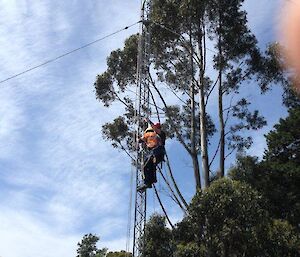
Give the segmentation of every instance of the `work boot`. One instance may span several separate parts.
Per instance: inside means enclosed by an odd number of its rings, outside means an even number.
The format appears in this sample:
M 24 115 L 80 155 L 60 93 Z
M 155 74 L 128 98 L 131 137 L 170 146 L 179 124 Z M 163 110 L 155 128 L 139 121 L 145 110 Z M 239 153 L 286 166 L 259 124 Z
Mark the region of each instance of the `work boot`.
M 144 184 L 140 185 L 137 189 L 137 191 L 142 191 L 147 189 L 148 188 L 152 188 L 152 185 L 150 184 Z
M 138 188 L 137 186 L 137 191 L 142 191 L 146 189 L 147 187 L 147 185 L 145 184 L 140 185 Z

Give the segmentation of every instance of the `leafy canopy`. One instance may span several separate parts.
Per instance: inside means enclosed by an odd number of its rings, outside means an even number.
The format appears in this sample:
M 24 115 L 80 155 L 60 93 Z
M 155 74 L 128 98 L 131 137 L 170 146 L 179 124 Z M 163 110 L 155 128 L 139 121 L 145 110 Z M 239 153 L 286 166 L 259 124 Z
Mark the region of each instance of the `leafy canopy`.
M 91 234 L 88 234 L 84 235 L 83 239 L 76 245 L 78 246 L 77 253 L 77 257 L 105 257 L 106 255 L 107 250 L 106 248 L 100 249 L 98 249 L 96 245 L 100 238 L 97 236 L 90 233 Z

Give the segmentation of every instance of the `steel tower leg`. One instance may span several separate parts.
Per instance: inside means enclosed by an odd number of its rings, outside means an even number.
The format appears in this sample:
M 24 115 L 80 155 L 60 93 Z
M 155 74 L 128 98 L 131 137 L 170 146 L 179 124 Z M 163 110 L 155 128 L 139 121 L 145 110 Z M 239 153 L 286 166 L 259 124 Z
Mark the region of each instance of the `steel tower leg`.
M 141 120 L 141 117 L 148 117 L 150 112 L 149 103 L 149 78 L 148 73 L 150 64 L 149 59 L 151 38 L 150 27 L 149 23 L 152 0 L 143 0 L 141 4 L 141 18 L 140 35 L 138 48 L 137 69 L 138 102 L 138 108 L 137 131 L 137 135 L 141 135 L 143 131 L 140 124 Z M 133 240 L 133 257 L 142 257 L 145 243 L 144 234 L 146 219 L 146 190 L 142 191 L 137 191 L 136 189 L 135 197 L 134 231 Z M 143 151 L 137 150 L 136 157 L 136 188 L 143 184 L 143 169 L 144 155 Z

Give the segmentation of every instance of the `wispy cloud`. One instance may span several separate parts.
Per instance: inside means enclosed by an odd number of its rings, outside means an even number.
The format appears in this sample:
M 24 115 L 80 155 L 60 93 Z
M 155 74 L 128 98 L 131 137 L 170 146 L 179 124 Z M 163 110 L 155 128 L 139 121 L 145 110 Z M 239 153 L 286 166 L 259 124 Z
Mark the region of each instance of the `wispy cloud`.
M 0 227 L 1 249 L 0 247 L 1 256 L 13 257 L 14 256 L 22 256 L 26 257 L 35 256 L 49 257 L 54 256 L 75 256 L 76 252 L 76 244 L 78 240 L 77 237 L 80 235 L 58 234 L 57 231 L 47 228 L 41 223 L 39 223 L 31 213 L 22 212 L 18 212 L 1 208 L 0 216 L 1 222 Z
M 14 146 L 20 142 L 20 130 L 24 127 L 26 119 L 24 116 L 23 111 L 18 104 L 10 91 L 3 88 L 0 92 L 0 99 L 5 99 L 5 101 L 1 101 L 0 110 L 0 144 L 1 150 L 0 155 L 0 159 L 5 159 L 10 157 L 13 151 Z M 18 150 L 21 151 L 21 146 Z
M 93 232 L 98 234 L 105 233 L 107 245 L 114 245 L 115 249 L 125 247 L 123 238 L 124 234 L 111 236 L 111 228 L 122 230 L 126 226 L 127 200 L 129 192 L 128 186 L 130 169 L 130 162 L 123 154 L 113 150 L 109 143 L 103 140 L 100 132 L 101 124 L 110 120 L 119 110 L 118 105 L 108 110 L 97 103 L 93 90 L 93 84 L 96 74 L 104 70 L 106 57 L 112 48 L 121 46 L 125 37 L 130 32 L 126 32 L 98 45 L 18 78 L 1 85 L 0 98 L 0 166 L 1 201 L 0 216 L 0 238 L 3 243 L 0 248 L 0 255 L 7 257 L 26 256 L 74 256 L 76 244 L 85 233 Z M 55 3 L 51 1 L 38 2 L 34 1 L 1 1 L 1 9 L 0 22 L 5 25 L 0 27 L 0 63 L 2 79 L 68 51 L 124 26 L 131 20 L 136 21 L 129 13 L 129 8 L 133 9 L 134 3 L 126 4 L 122 1 L 106 2 L 104 11 L 104 3 L 99 4 L 91 1 L 83 4 L 76 1 Z M 118 19 L 111 20 L 112 11 Z M 117 3 L 124 9 L 116 8 Z

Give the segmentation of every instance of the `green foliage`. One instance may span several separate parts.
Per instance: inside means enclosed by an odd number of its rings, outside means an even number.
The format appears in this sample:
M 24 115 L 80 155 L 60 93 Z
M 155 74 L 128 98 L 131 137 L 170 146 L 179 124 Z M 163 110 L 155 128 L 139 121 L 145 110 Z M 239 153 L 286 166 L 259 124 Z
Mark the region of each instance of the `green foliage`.
M 258 159 L 257 157 L 247 156 L 238 156 L 236 163 L 236 164 L 229 172 L 229 177 L 233 179 L 234 180 L 245 182 L 253 186 L 253 185 L 258 183 L 261 179 L 260 177 L 264 175 L 259 166 L 258 165 Z
M 239 152 L 246 148 L 246 150 L 250 148 L 253 142 L 251 136 L 244 136 L 237 133 L 246 130 L 257 130 L 261 128 L 267 124 L 267 123 L 264 117 L 260 116 L 258 111 L 256 109 L 252 114 L 248 108 L 251 103 L 244 98 L 241 98 L 232 108 L 232 117 L 237 118 L 238 122 L 230 127 L 230 132 L 227 138 L 228 142 L 228 149 L 235 149 Z
M 126 39 L 125 42 L 124 49 L 122 50 L 119 49 L 111 53 L 107 60 L 108 72 L 112 77 L 122 91 L 124 91 L 126 87 L 130 84 L 136 84 L 136 71 L 137 55 L 138 35 L 133 35 Z
M 176 137 L 176 129 L 181 134 L 186 141 L 189 146 L 191 141 L 191 130 L 190 126 L 191 122 L 191 115 L 189 107 L 185 106 L 181 108 L 177 105 L 175 106 L 169 106 L 167 111 L 169 114 L 163 126 L 164 130 L 168 132 L 168 138 L 172 138 Z M 216 131 L 215 126 L 210 116 L 207 114 L 205 125 L 207 130 L 208 140 L 212 137 Z M 196 136 L 195 134 L 196 142 L 196 148 L 200 149 L 200 145 L 199 145 L 201 140 L 199 130 L 200 132 L 200 123 L 199 114 L 195 116 L 196 130 Z
M 235 167 L 231 169 L 230 176 L 233 180 L 224 178 L 214 181 L 209 188 L 198 192 L 193 199 L 188 209 L 188 215 L 178 224 L 173 232 L 172 230 L 173 242 L 168 232 L 167 240 L 163 240 L 156 235 L 164 235 L 165 225 L 163 218 L 152 219 L 146 229 L 147 241 L 145 248 L 149 254 L 154 253 L 156 257 L 169 256 L 159 249 L 169 249 L 173 256 L 180 257 L 212 256 L 217 257 L 222 256 L 280 257 L 284 256 L 291 257 L 300 256 L 300 239 L 299 235 L 300 221 L 300 170 L 298 154 L 299 150 L 299 109 L 297 108 L 289 111 L 289 117 L 280 120 L 279 124 L 275 125 L 275 129 L 266 136 L 268 148 L 265 152 L 264 160 L 259 162 L 257 157 L 239 156 Z
M 296 163 L 294 164 L 300 165 L 300 107 L 293 109 L 289 110 L 289 116 L 285 119 L 280 119 L 279 124 L 274 125 L 274 130 L 268 133 L 266 137 L 268 149 L 265 153 L 265 160 L 274 162 L 276 164 L 291 162 Z
M 208 27 L 208 34 L 211 39 L 222 36 L 219 38 L 222 49 L 222 55 L 215 58 L 217 67 L 219 67 L 219 57 L 221 57 L 223 68 L 231 68 L 228 61 L 239 62 L 246 56 L 251 57 L 251 52 L 255 50 L 256 44 L 257 43 L 254 35 L 252 34 L 247 25 L 247 13 L 241 8 L 244 0 L 237 0 L 229 2 L 226 0 L 219 0 L 215 1 L 207 1 L 207 19 L 209 20 Z M 239 37 L 235 36 L 239 35 Z
M 205 256 L 205 248 L 197 245 L 197 243 L 188 243 L 186 244 L 178 244 L 176 248 L 176 253 L 175 251 L 174 257 L 198 257 Z
M 96 92 L 96 98 L 103 103 L 106 107 L 110 106 L 113 101 L 118 100 L 126 102 L 126 96 L 123 101 L 120 97 L 120 94 L 124 92 L 125 88 L 136 83 L 136 73 L 137 53 L 138 35 L 132 35 L 125 41 L 125 45 L 123 50 L 119 49 L 112 51 L 110 55 L 107 59 L 108 70 L 104 72 L 96 77 L 96 80 L 94 84 Z
M 173 252 L 172 235 L 171 230 L 166 227 L 166 218 L 157 214 L 152 216 L 151 216 L 145 227 L 145 247 L 143 252 L 143 256 L 146 257 L 171 257 Z
M 96 244 L 99 240 L 100 239 L 98 236 L 91 234 L 87 234 L 83 237 L 82 241 L 77 244 L 78 247 L 77 252 L 77 257 L 105 257 L 106 255 L 107 250 L 106 248 L 100 249 L 97 248 Z
M 294 228 L 286 221 L 279 220 L 275 220 L 270 224 L 269 237 L 269 243 L 268 247 L 269 251 L 269 256 L 279 257 L 281 256 L 290 257 L 294 257 L 299 256 L 300 252 L 300 238 L 298 233 L 296 233 Z
M 274 126 L 275 129 L 266 135 L 268 149 L 265 150 L 264 160 L 260 163 L 256 157 L 239 157 L 235 166 L 230 172 L 231 178 L 248 183 L 259 191 L 268 201 L 268 209 L 270 213 L 274 218 L 287 220 L 300 231 L 300 205 L 299 201 L 300 197 L 300 134 L 299 126 L 300 122 L 300 110 L 298 108 L 289 110 L 289 115 L 286 119 L 281 119 L 279 123 Z
M 153 38 L 155 45 L 159 50 L 154 52 L 154 61 L 159 72 L 159 80 L 165 82 L 175 89 L 183 91 L 188 89 L 189 86 L 187 78 L 190 78 L 193 73 L 190 69 L 191 65 L 190 57 L 191 53 L 196 52 L 197 44 L 201 45 L 203 40 L 198 36 L 207 34 L 211 40 L 215 43 L 215 54 L 213 59 L 213 63 L 215 70 L 221 70 L 222 74 L 222 98 L 228 95 L 237 94 L 240 92 L 240 88 L 243 82 L 252 78 L 257 71 L 254 67 L 256 62 L 262 61 L 262 57 L 257 48 L 257 42 L 255 37 L 247 27 L 247 13 L 241 8 L 244 0 L 230 1 L 223 0 L 211 1 L 163 1 L 154 1 L 152 18 L 155 22 L 153 30 Z M 242 131 L 252 129 L 256 130 L 262 128 L 266 123 L 265 119 L 261 116 L 257 110 L 250 112 L 249 109 L 250 102 L 243 103 L 244 98 L 230 105 L 226 114 L 227 117 L 224 125 L 226 125 L 229 116 L 233 117 L 234 122 L 225 133 L 228 134 L 227 138 L 228 150 L 236 150 L 241 151 L 245 148 L 249 148 L 252 144 L 252 140 L 251 136 L 246 137 Z M 196 92 L 203 86 L 206 93 L 213 83 L 210 78 L 204 75 L 202 84 L 199 82 L 195 88 Z M 184 135 L 191 136 L 189 129 L 190 119 L 186 118 L 187 123 L 179 127 L 185 130 L 180 132 Z M 194 68 L 194 75 L 197 71 L 202 72 L 207 63 L 203 67 L 195 61 Z M 184 120 L 184 113 L 178 113 L 178 116 L 171 116 L 172 119 L 178 117 Z M 158 23 L 174 31 L 172 36 L 170 30 L 163 30 Z M 209 62 L 205 58 L 198 56 L 198 61 Z M 207 119 L 205 123 L 212 121 L 206 112 Z M 211 135 L 216 131 L 215 126 L 212 122 L 213 128 Z M 187 104 L 187 114 L 191 112 Z M 175 24 L 170 24 L 170 21 L 176 21 Z M 209 122 L 206 127 L 211 128 Z M 192 43 L 188 40 L 190 35 Z M 206 49 L 200 50 L 205 53 Z M 196 114 L 196 119 L 198 122 L 198 117 Z
M 134 136 L 128 125 L 128 122 L 125 122 L 125 118 L 120 116 L 119 117 L 113 120 L 113 122 L 104 124 L 102 127 L 102 131 L 104 139 L 114 142 L 111 144 L 116 148 L 124 148 L 125 150 L 125 146 L 132 150 L 134 144 L 133 139 L 134 141 Z
M 204 257 L 208 256 L 221 257 L 237 257 L 241 256 L 262 257 L 297 257 L 300 253 L 300 239 L 299 235 L 300 225 L 300 206 L 299 202 L 300 196 L 299 131 L 300 112 L 299 108 L 289 109 L 289 116 L 281 120 L 267 136 L 267 147 L 263 161 L 259 161 L 257 157 L 239 156 L 236 165 L 230 171 L 230 179 L 226 178 L 218 179 L 211 183 L 210 187 L 202 191 L 198 191 L 189 206 L 188 213 L 182 221 L 178 223 L 173 231 L 166 227 L 165 217 L 158 215 L 152 216 L 145 226 L 145 245 L 143 251 L 144 257 Z M 77 251 L 78 257 L 105 256 L 106 249 L 98 250 L 96 244 L 99 238 L 93 234 L 85 235 Z M 119 117 L 114 122 L 120 129 L 126 132 L 127 128 L 123 118 Z M 127 257 L 126 252 L 109 252 L 106 257 Z M 125 139 L 119 135 L 116 128 L 115 138 L 121 141 Z M 176 107 L 171 112 L 177 112 Z
M 290 108 L 300 105 L 300 101 L 292 90 L 290 76 L 282 69 L 283 58 L 278 44 L 270 45 L 264 53 L 260 52 L 255 36 L 250 30 L 248 26 L 247 14 L 243 7 L 245 0 L 217 0 L 213 1 L 183 0 L 153 0 L 153 5 L 150 17 L 151 21 L 147 26 L 151 31 L 151 40 L 149 58 L 151 75 L 150 84 L 156 103 L 161 100 L 152 88 L 160 89 L 160 85 L 167 86 L 171 92 L 177 96 L 181 102 L 179 106 L 171 106 L 167 103 L 163 106 L 159 106 L 158 110 L 166 113 L 163 127 L 169 138 L 176 138 L 193 158 L 202 152 L 205 157 L 207 148 L 202 142 L 208 142 L 217 131 L 216 120 L 212 119 L 208 109 L 211 93 L 219 89 L 219 123 L 220 143 L 212 161 L 220 159 L 220 175 L 224 174 L 224 163 L 227 156 L 236 151 L 239 153 L 251 147 L 253 141 L 251 135 L 246 133 L 250 130 L 257 130 L 268 124 L 259 111 L 251 108 L 251 103 L 243 97 L 236 97 L 243 92 L 243 87 L 250 81 L 259 85 L 263 93 L 268 91 L 272 84 L 281 84 L 284 90 L 283 97 L 284 104 Z M 106 106 L 110 106 L 114 102 L 119 101 L 125 106 L 125 113 L 102 126 L 102 132 L 105 139 L 112 142 L 113 147 L 124 150 L 129 154 L 134 148 L 135 140 L 139 135 L 135 135 L 136 110 L 133 103 L 135 96 L 132 88 L 136 83 L 139 34 L 130 36 L 126 41 L 123 48 L 112 51 L 107 60 L 107 70 L 101 74 L 97 76 L 95 84 L 96 98 Z M 251 165 L 259 170 L 255 174 L 259 179 L 250 175 L 250 166 L 247 175 L 235 173 L 236 176 L 246 176 L 245 181 L 251 180 L 251 184 L 265 196 L 269 195 L 267 190 L 261 191 L 264 186 L 268 188 L 268 180 L 276 181 L 280 179 L 282 169 L 286 171 L 283 180 L 289 184 L 289 177 L 295 178 L 295 173 L 299 164 L 295 160 L 300 159 L 298 151 L 293 151 L 299 148 L 299 141 L 292 142 L 299 134 L 299 121 L 295 119 L 294 123 L 287 121 L 279 126 L 298 128 L 293 131 L 268 136 L 269 151 L 265 156 L 267 163 L 264 168 Z M 275 205 L 281 202 L 280 191 L 287 187 L 280 183 L 281 187 L 274 187 L 273 196 L 266 197 L 272 206 L 271 210 L 278 214 L 273 217 L 284 218 L 290 217 L 289 221 L 295 224 L 297 218 L 289 211 L 281 215 Z M 207 67 L 214 68 L 214 73 L 218 73 L 218 78 L 211 77 Z M 204 95 L 204 106 L 200 116 L 201 94 Z M 268 174 L 268 178 L 260 175 L 261 168 Z M 294 159 L 288 165 L 280 159 Z M 293 193 L 288 202 L 295 206 Z M 200 130 L 200 118 L 204 124 L 204 130 Z M 205 48 L 208 45 L 212 45 L 213 50 Z M 195 99 L 195 109 L 191 104 Z M 295 187 L 296 183 L 291 183 L 291 187 Z M 201 132 L 204 140 L 200 140 Z M 220 156 L 215 158 L 219 150 Z M 195 126 L 191 127 L 193 119 Z M 148 106 L 141 107 L 146 110 Z M 195 170 L 197 165 L 193 162 Z M 207 51 L 213 52 L 212 56 Z M 155 115 L 152 108 L 151 114 Z M 277 202 L 275 196 L 279 198 Z
M 212 254 L 215 256 L 242 256 L 246 253 L 250 256 L 256 256 L 262 251 L 263 247 L 261 239 L 264 234 L 267 221 L 267 214 L 264 210 L 264 201 L 258 193 L 245 184 L 225 179 L 220 179 L 215 182 L 204 192 L 198 192 L 192 201 L 189 210 L 189 215 L 185 220 L 192 229 L 194 236 L 194 241 L 200 246 L 205 249 L 205 254 Z
M 300 194 L 300 169 L 299 165 L 292 165 L 291 163 L 281 164 L 277 167 L 272 163 L 264 162 L 258 163 L 256 158 L 252 157 L 240 157 L 237 162 L 236 166 L 230 171 L 231 178 L 248 183 L 255 188 L 264 196 L 268 203 L 267 208 L 271 216 L 278 219 L 286 219 L 299 230 L 300 218 L 300 206 L 299 202 Z
M 219 257 L 224 256 L 255 256 L 259 257 L 268 256 L 272 257 L 289 256 L 298 256 L 300 248 L 299 236 L 291 225 L 286 221 L 272 220 L 266 208 L 266 202 L 259 192 L 253 189 L 247 184 L 223 178 L 213 182 L 209 188 L 204 191 L 199 191 L 193 199 L 189 207 L 188 214 L 177 226 L 174 236 L 177 247 L 174 256 L 178 257 L 211 256 Z
M 94 84 L 96 91 L 96 99 L 97 99 L 103 102 L 106 107 L 108 107 L 115 99 L 115 92 L 113 86 L 113 82 L 111 77 L 109 73 L 107 72 L 105 72 L 100 75 L 97 75 L 96 81 Z

